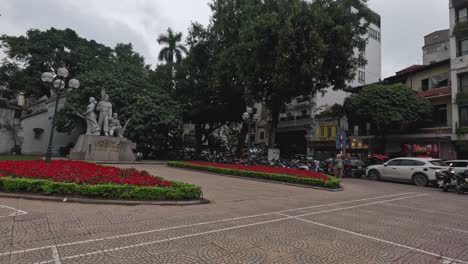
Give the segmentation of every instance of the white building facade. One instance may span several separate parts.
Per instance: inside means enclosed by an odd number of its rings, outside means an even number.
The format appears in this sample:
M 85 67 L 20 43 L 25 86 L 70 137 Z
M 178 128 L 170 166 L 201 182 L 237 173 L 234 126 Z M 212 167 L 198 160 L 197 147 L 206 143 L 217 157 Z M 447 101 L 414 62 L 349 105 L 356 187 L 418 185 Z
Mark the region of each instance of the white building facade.
M 449 0 L 450 20 L 450 63 L 451 71 L 452 107 L 452 126 L 454 134 L 454 139 L 457 150 L 457 158 L 464 159 L 468 158 L 468 1 L 464 0 Z

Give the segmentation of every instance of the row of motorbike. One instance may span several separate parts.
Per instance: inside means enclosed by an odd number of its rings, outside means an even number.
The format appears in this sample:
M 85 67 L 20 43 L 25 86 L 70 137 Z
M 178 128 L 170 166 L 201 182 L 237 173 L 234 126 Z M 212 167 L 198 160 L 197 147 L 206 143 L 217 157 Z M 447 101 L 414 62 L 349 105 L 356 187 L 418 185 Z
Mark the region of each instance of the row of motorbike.
M 451 166 L 446 170 L 441 170 L 436 172 L 436 176 L 438 183 L 439 188 L 445 192 L 454 191 L 459 194 L 463 194 L 468 191 L 468 169 L 456 172 Z

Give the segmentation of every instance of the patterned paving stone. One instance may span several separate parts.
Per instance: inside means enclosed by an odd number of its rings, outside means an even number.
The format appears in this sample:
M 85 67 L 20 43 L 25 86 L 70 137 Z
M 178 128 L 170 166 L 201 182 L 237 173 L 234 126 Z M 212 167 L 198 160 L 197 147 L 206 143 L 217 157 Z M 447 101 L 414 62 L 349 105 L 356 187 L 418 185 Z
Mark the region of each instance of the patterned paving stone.
M 31 249 L 56 244 L 62 264 L 91 263 L 118 264 L 149 263 L 163 264 L 170 263 L 236 263 L 240 264 L 305 263 L 309 264 L 322 263 L 442 263 L 440 258 L 434 257 L 392 244 L 397 243 L 462 260 L 468 262 L 468 235 L 468 215 L 465 211 L 468 197 L 445 194 L 435 189 L 418 188 L 408 185 L 345 179 L 345 191 L 334 193 L 277 184 L 266 183 L 151 165 L 143 165 L 138 167 L 166 178 L 194 183 L 203 187 L 205 197 L 214 202 L 210 204 L 184 207 L 176 206 L 134 206 L 79 204 L 32 201 L 17 199 L 0 199 L 0 205 L 7 205 L 29 213 L 24 215 L 0 218 L 0 263 L 32 263 L 52 260 L 55 256 L 50 248 L 10 255 L 6 254 L 11 250 Z M 302 221 L 272 212 L 278 212 L 291 216 L 307 214 L 304 219 L 343 229 L 339 230 Z M 420 194 L 425 196 L 379 204 L 391 199 Z M 434 212 L 434 208 L 442 208 L 445 215 Z M 266 215 L 240 219 L 237 218 L 266 213 Z M 0 206 L 0 216 L 5 213 Z M 348 230 L 362 235 L 350 234 Z M 236 218 L 226 221 L 218 220 Z

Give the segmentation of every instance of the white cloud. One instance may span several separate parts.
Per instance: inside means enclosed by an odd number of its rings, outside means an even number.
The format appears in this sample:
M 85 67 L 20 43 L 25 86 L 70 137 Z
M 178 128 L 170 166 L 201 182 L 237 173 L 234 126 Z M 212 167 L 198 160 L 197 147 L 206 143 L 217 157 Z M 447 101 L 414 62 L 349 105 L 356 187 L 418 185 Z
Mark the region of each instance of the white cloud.
M 191 21 L 197 21 L 203 24 L 208 24 L 210 13 L 208 5 L 209 0 L 61 0 L 0 0 L 0 34 L 21 35 L 31 28 L 47 29 L 53 26 L 59 28 L 69 27 L 77 31 L 80 36 L 112 46 L 120 42 L 126 43 L 131 42 L 136 50 L 144 56 L 149 64 L 155 64 L 159 47 L 156 42 L 157 36 L 169 27 L 186 34 Z M 369 0 L 369 6 L 382 16 L 382 44 L 383 58 L 382 65 L 384 77 L 394 74 L 394 72 L 413 64 L 422 63 L 422 54 L 423 36 L 433 31 L 448 28 L 448 0 Z

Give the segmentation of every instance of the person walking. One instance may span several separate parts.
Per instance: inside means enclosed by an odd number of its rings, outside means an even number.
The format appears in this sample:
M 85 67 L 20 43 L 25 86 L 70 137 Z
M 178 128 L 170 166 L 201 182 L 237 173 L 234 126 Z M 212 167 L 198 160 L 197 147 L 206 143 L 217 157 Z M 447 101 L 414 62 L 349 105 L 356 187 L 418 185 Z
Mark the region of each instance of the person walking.
M 335 176 L 340 179 L 342 179 L 343 175 L 344 167 L 342 154 L 338 154 L 334 163 L 335 163 L 334 170 L 335 168 Z

